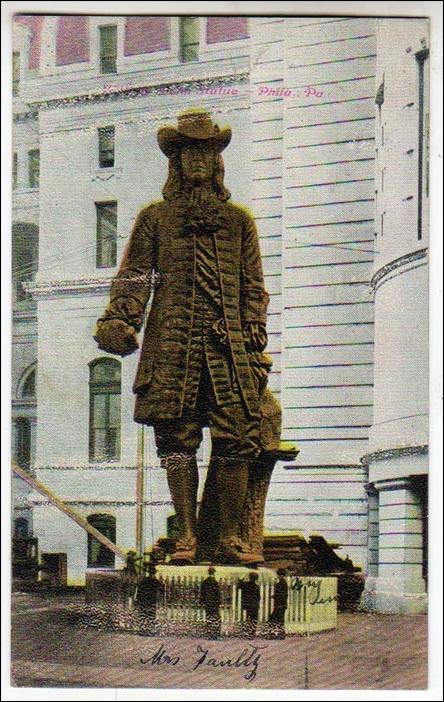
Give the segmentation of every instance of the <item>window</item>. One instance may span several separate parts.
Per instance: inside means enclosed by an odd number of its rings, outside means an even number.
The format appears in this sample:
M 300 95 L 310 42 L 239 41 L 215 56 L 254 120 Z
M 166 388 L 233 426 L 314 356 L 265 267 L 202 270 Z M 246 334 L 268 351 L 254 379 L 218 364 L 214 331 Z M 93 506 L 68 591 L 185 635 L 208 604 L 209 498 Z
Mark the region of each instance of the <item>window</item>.
M 29 419 L 25 418 L 18 418 L 15 423 L 16 434 L 15 437 L 15 459 L 18 465 L 23 468 L 29 468 L 31 461 L 31 424 Z
M 99 359 L 91 364 L 90 369 L 90 432 L 89 449 L 90 461 L 118 460 L 120 456 L 120 430 L 121 426 L 120 415 L 121 387 L 121 369 L 119 361 L 112 359 Z
M 31 151 L 28 153 L 29 175 L 29 188 L 38 188 L 39 186 L 40 155 L 40 151 L 37 149 Z
M 18 160 L 17 153 L 13 153 L 12 172 L 12 184 L 13 190 L 17 188 L 18 165 Z
M 183 62 L 197 61 L 199 57 L 199 17 L 179 17 L 179 24 L 180 46 L 180 60 Z
M 14 301 L 21 303 L 32 303 L 32 299 L 25 289 L 23 283 L 33 281 L 38 267 L 38 226 L 31 224 L 18 222 L 13 224 L 12 231 L 12 272 Z
M 99 168 L 106 168 L 114 166 L 115 152 L 115 130 L 114 126 L 109 126 L 98 129 L 99 145 Z
M 108 202 L 106 203 L 96 203 L 96 266 L 99 268 L 114 267 L 117 262 L 117 202 Z
M 113 26 L 105 26 L 99 27 L 100 43 L 100 72 L 103 74 L 117 73 L 117 26 Z
M 22 390 L 21 394 L 22 398 L 35 398 L 36 392 L 36 372 L 34 368 L 27 376 L 24 381 L 22 386 Z
M 88 533 L 88 567 L 114 567 L 115 563 L 115 554 L 107 548 Z M 115 544 L 116 538 L 116 520 L 114 516 L 105 514 L 94 514 L 87 518 L 88 523 L 99 531 L 111 541 Z
M 14 520 L 14 538 L 24 538 L 28 537 L 29 533 L 29 529 L 28 520 L 24 518 L 18 518 Z
M 12 63 L 12 88 L 13 96 L 18 96 L 19 92 L 20 72 L 20 52 L 13 52 Z

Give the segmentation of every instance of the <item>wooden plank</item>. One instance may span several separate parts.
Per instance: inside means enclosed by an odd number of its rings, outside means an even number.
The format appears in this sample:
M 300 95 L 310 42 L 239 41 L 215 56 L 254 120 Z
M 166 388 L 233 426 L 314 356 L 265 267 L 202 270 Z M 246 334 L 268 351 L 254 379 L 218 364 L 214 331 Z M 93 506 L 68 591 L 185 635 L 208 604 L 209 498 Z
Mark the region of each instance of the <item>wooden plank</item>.
M 374 158 L 375 153 L 374 138 L 362 138 L 358 137 L 342 143 L 332 143 L 313 146 L 305 146 L 304 148 L 292 149 L 287 152 L 287 166 L 308 166 L 321 165 L 344 162 L 362 158 Z
M 287 83 L 285 87 L 293 89 L 303 88 L 308 85 L 321 87 L 328 84 L 358 78 L 367 78 L 375 76 L 376 66 L 376 61 L 374 55 L 369 57 L 347 60 L 317 65 L 310 65 L 292 69 L 288 71 Z
M 353 243 L 324 246 L 305 246 L 303 247 L 299 244 L 288 246 L 284 249 L 284 261 L 286 269 L 296 268 L 297 269 L 309 266 L 319 266 L 340 263 L 350 263 L 370 260 L 373 256 L 374 246 L 373 242 L 369 243 L 366 242 L 362 244 Z
M 251 147 L 251 152 L 253 160 L 258 159 L 264 160 L 265 159 L 275 159 L 282 156 L 282 138 L 273 138 L 275 139 L 268 140 L 264 142 L 252 142 Z
M 362 362 L 368 363 L 373 361 L 373 344 L 361 345 L 348 345 L 342 344 L 338 346 L 316 346 L 292 349 L 287 352 L 285 360 L 286 366 L 293 366 L 332 364 Z
M 278 159 L 258 160 L 256 159 L 253 163 L 255 164 L 252 166 L 253 174 L 253 182 L 257 179 L 263 178 L 282 177 L 282 160 L 281 158 Z
M 331 387 L 322 386 L 311 388 L 293 388 L 290 390 L 285 382 L 282 398 L 283 406 L 289 408 L 302 405 L 319 404 L 367 404 L 372 402 L 373 394 L 373 388 L 367 384 L 360 386 L 354 384 L 349 386 Z
M 365 282 L 361 284 L 349 286 L 345 285 L 338 285 L 310 287 L 295 289 L 285 289 L 285 297 L 286 305 L 307 305 L 336 304 L 367 301 L 372 301 L 370 286 Z
M 368 441 L 340 440 L 342 441 L 321 441 L 301 442 L 300 451 L 298 459 L 306 464 L 319 465 L 331 463 L 333 455 L 334 457 L 334 462 L 339 464 L 342 463 L 347 465 L 351 463 L 358 463 L 361 457 L 368 453 Z M 291 431 L 282 435 L 287 440 L 296 440 Z
M 298 109 L 305 106 L 316 105 L 320 106 L 329 103 L 337 103 L 341 101 L 345 101 L 370 97 L 374 100 L 376 90 L 374 77 L 360 77 L 359 79 L 351 80 L 347 80 L 322 86 L 322 96 L 317 97 L 301 89 L 294 90 L 294 96 L 285 98 L 284 108 L 290 112 L 293 109 Z
M 358 181 L 361 179 L 374 178 L 374 158 L 365 158 L 360 160 L 350 161 L 327 165 L 319 165 L 303 167 L 287 167 L 284 170 L 284 182 L 285 186 L 298 186 L 302 187 L 316 185 L 325 183 L 329 184 L 347 181 Z M 260 177 L 258 173 L 256 177 Z
M 317 227 L 309 227 L 288 228 L 285 232 L 285 246 L 291 246 L 304 243 L 335 243 L 342 240 L 347 241 L 355 239 L 358 240 L 364 240 L 374 238 L 374 225 L 373 218 L 369 221 L 360 221 L 349 223 L 335 223 L 324 225 Z M 367 248 L 366 246 L 361 248 Z
M 292 496 L 293 499 L 276 499 L 272 498 L 267 501 L 267 514 L 270 516 L 282 514 L 283 515 L 304 516 L 315 519 L 324 517 L 329 518 L 329 523 L 337 528 L 348 527 L 357 520 L 367 517 L 367 506 L 365 502 L 355 502 L 351 501 L 347 503 L 340 502 L 336 503 L 332 501 L 310 500 L 300 502 Z M 343 521 L 350 517 L 350 521 L 347 521 L 345 526 Z
M 298 208 L 285 207 L 285 223 L 287 227 L 296 226 L 294 227 L 316 226 L 324 224 L 333 224 L 339 222 L 361 221 L 373 219 L 374 215 L 374 200 L 366 201 L 365 200 L 349 201 L 327 204 L 320 206 L 310 206 Z
M 333 266 L 324 265 L 301 268 L 284 268 L 285 285 L 323 284 L 328 283 L 361 281 L 366 278 L 370 279 L 374 259 L 370 258 L 359 262 L 339 262 Z
M 302 529 L 304 533 L 312 534 L 317 533 L 325 535 L 335 533 L 339 537 L 332 540 L 331 536 L 326 538 L 331 541 L 341 544 L 345 544 L 350 536 L 353 535 L 353 543 L 357 544 L 360 543 L 366 533 L 366 518 L 357 516 L 348 518 L 332 518 L 327 515 L 318 517 L 316 516 L 311 517 L 306 514 L 296 514 L 276 512 L 271 512 L 267 506 L 265 525 L 266 529 L 272 529 L 272 519 L 281 519 L 281 530 L 298 530 Z M 328 531 L 326 528 L 326 521 L 328 521 Z
M 253 205 L 254 213 L 256 218 L 265 217 L 273 217 L 282 213 L 282 195 L 271 196 L 267 196 L 259 198 L 253 198 L 252 207 Z
M 288 52 L 294 47 L 311 45 L 319 43 L 324 44 L 327 42 L 361 36 L 367 36 L 375 33 L 375 19 L 371 18 L 337 18 L 331 21 L 319 22 L 311 22 L 295 29 L 288 43 Z
M 320 124 L 297 129 L 289 129 L 285 131 L 285 146 L 288 151 L 312 145 L 341 143 L 345 141 L 368 138 L 373 138 L 375 133 L 374 120 L 374 116 L 349 121 L 341 121 L 331 124 Z
M 316 408 L 307 408 L 287 409 L 285 415 L 285 422 L 284 431 L 287 427 L 299 430 L 300 427 L 323 426 L 331 426 L 367 425 L 371 424 L 372 418 L 372 407 L 362 407 L 334 406 L 327 408 L 322 407 Z
M 268 195 L 272 196 L 277 195 L 282 196 L 282 176 L 266 176 L 264 177 L 257 177 L 252 179 L 253 185 L 254 190 L 253 190 L 255 197 L 251 199 L 254 202 L 256 198 L 262 195 Z
M 360 324 L 346 323 L 347 324 L 314 327 L 314 326 L 291 329 L 284 328 L 285 332 L 284 345 L 289 354 L 288 358 L 292 358 L 291 353 L 293 348 L 297 349 L 301 345 L 345 343 L 351 343 L 360 344 L 369 342 L 373 342 L 373 325 L 369 323 Z
M 367 199 L 373 199 L 375 194 L 374 183 L 373 179 L 360 182 L 344 183 L 323 185 L 307 187 L 302 188 L 289 186 L 285 187 L 285 205 L 300 205 L 321 204 L 335 202 L 341 202 L 346 200 Z
M 325 124 L 342 120 L 375 117 L 376 109 L 373 96 L 364 99 L 350 100 L 344 102 L 325 104 L 317 104 L 285 111 L 285 128 L 290 129 L 305 128 L 309 125 Z
M 324 366 L 320 367 L 296 368 L 286 366 L 285 371 L 285 386 L 287 390 L 299 387 L 313 387 L 320 386 L 349 385 L 372 384 L 373 380 L 373 366 L 369 365 L 341 365 L 336 366 Z
M 251 132 L 252 139 L 254 143 L 261 143 L 272 138 L 282 137 L 283 129 L 283 116 L 275 116 L 277 117 L 259 120 L 257 119 L 252 121 Z
M 335 61 L 352 57 L 365 56 L 376 53 L 376 38 L 374 34 L 371 34 L 362 38 L 358 36 L 334 42 L 318 44 L 315 46 L 310 46 L 287 48 L 288 66 L 289 74 L 293 67 L 314 63 L 318 63 L 330 61 Z

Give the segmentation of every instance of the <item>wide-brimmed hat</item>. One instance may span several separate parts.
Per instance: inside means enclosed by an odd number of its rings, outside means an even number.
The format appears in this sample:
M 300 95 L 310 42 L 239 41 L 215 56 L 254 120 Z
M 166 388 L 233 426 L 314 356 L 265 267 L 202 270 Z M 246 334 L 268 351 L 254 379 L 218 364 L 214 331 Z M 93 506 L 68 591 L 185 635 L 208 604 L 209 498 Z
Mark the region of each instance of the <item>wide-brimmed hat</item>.
M 211 144 L 220 152 L 224 150 L 230 142 L 232 133 L 230 127 L 225 127 L 221 129 L 217 124 L 214 124 L 209 113 L 205 111 L 188 111 L 179 115 L 177 119 L 177 128 L 170 126 L 161 127 L 158 132 L 157 137 L 159 146 L 165 155 L 169 157 L 177 150 L 183 147 L 194 143 Z

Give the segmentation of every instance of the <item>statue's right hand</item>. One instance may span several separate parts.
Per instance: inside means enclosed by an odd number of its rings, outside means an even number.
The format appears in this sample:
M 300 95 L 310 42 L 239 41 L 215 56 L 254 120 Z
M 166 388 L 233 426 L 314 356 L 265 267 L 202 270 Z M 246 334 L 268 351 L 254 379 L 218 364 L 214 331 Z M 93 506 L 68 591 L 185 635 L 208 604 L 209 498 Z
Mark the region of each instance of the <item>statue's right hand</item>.
M 121 356 L 125 356 L 134 352 L 139 346 L 136 333 L 134 329 L 123 321 L 118 319 L 98 321 L 94 334 L 94 338 L 100 349 L 106 352 Z

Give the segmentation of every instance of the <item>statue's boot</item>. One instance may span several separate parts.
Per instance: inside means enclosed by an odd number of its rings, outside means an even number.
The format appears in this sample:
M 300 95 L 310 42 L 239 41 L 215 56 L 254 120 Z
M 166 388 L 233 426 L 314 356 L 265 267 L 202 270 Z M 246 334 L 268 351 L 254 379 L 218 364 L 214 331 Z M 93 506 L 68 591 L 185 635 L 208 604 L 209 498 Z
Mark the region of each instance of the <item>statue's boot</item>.
M 193 563 L 196 553 L 196 516 L 197 506 L 198 472 L 196 457 L 184 454 L 171 454 L 162 458 L 162 463 L 166 469 L 168 483 L 177 519 L 177 526 L 179 534 L 176 543 L 175 551 L 171 557 L 172 561 Z
M 241 539 L 241 523 L 247 495 L 249 468 L 249 462 L 241 459 L 217 457 L 216 481 L 218 493 L 219 511 L 220 539 L 216 557 L 220 562 L 231 563 L 255 564 L 264 560 L 260 554 L 252 552 L 250 545 Z

